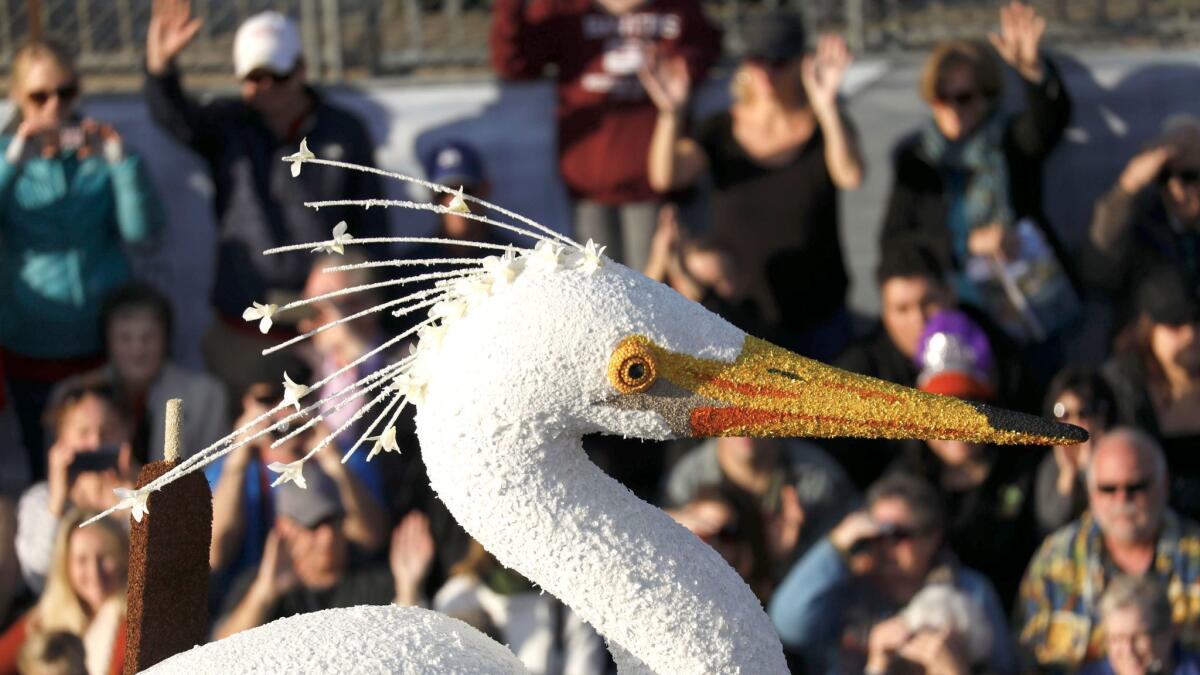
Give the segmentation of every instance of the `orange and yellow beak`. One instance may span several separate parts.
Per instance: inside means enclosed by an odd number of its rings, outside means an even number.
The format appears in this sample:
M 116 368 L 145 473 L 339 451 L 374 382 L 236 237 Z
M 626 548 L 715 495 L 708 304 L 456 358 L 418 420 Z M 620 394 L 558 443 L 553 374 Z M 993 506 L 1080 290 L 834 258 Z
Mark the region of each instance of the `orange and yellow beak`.
M 687 414 L 686 425 L 692 436 L 778 436 L 942 439 L 998 444 L 1065 445 L 1086 441 L 1087 432 L 1077 427 L 941 395 L 932 394 L 848 372 L 794 354 L 757 338 L 747 337 L 741 353 L 733 363 L 698 358 L 665 350 L 643 336 L 631 336 L 619 344 L 610 367 L 610 378 L 622 393 L 653 393 L 649 387 L 657 382 L 692 399 L 685 412 L 676 408 L 676 414 Z

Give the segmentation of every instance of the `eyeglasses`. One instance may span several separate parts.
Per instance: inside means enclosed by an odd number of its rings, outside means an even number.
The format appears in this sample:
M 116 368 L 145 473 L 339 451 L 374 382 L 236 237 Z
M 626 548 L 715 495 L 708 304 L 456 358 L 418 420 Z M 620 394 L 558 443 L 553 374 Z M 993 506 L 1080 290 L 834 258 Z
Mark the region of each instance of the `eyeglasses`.
M 1059 401 L 1054 404 L 1053 409 L 1053 413 L 1056 419 L 1060 421 L 1070 419 L 1079 419 L 1100 417 L 1107 412 L 1107 405 L 1100 403 L 1090 405 L 1085 404 L 1076 409 L 1069 408 L 1065 403 Z
M 871 543 L 886 543 L 893 544 L 913 539 L 923 533 L 916 528 L 883 521 L 880 525 L 879 533 L 867 539 Z
M 244 81 L 251 82 L 257 85 L 262 85 L 268 81 L 276 85 L 284 83 L 294 75 L 295 71 L 281 74 L 264 69 L 257 69 L 247 74 L 243 79 Z
M 1142 480 L 1136 482 L 1121 484 L 1097 484 L 1096 489 L 1101 493 L 1107 496 L 1115 495 L 1119 491 L 1128 497 L 1132 498 L 1147 492 L 1150 486 L 1150 480 Z
M 58 98 L 60 102 L 66 102 L 72 100 L 78 96 L 79 92 L 79 87 L 77 83 L 69 83 L 53 89 L 49 89 L 35 90 L 27 93 L 27 98 L 36 105 L 42 106 L 48 103 L 51 98 Z
M 966 107 L 972 105 L 982 97 L 982 93 L 977 90 L 962 90 L 964 91 L 950 92 L 938 91 L 935 96 L 939 102 L 956 107 Z

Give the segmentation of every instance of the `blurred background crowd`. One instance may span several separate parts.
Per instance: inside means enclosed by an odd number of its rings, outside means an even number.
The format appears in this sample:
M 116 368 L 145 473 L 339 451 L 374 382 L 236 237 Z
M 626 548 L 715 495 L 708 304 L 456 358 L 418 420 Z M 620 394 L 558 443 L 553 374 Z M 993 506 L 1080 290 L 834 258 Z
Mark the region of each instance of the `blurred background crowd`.
M 667 445 L 596 436 L 585 443 L 595 462 L 718 550 L 764 602 L 796 673 L 1200 673 L 1200 460 L 1193 459 L 1200 428 L 1200 117 L 1178 110 L 1101 153 L 1122 153 L 1070 222 L 1054 221 L 1055 153 L 1086 118 L 1124 125 L 1107 107 L 1079 105 L 1064 74 L 1080 64 L 1047 44 L 1057 19 L 1017 1 L 988 7 L 988 28 L 938 40 L 921 59 L 916 89 L 886 93 L 920 102 L 924 118 L 880 161 L 865 150 L 867 130 L 845 100 L 855 55 L 871 35 L 860 12 L 842 32 L 815 30 L 811 8 L 756 7 L 731 19 L 694 0 L 493 0 L 484 30 L 493 75 L 505 83 L 550 78 L 554 145 L 538 160 L 554 165 L 569 204 L 564 229 L 757 335 L 811 357 L 911 387 L 1047 416 L 1087 428 L 1092 440 L 1073 447 L 1000 448 L 972 443 L 721 439 Z M 327 239 L 336 219 L 357 239 L 397 232 L 384 209 L 313 211 L 304 202 L 382 197 L 389 189 L 374 175 L 311 166 L 295 177 L 281 158 L 305 142 L 319 157 L 380 166 L 380 140 L 361 113 L 318 85 L 306 23 L 272 10 L 246 16 L 232 38 L 232 71 L 217 96 L 187 82 L 185 52 L 214 28 L 198 2 L 154 0 L 145 19 L 139 95 L 155 128 L 201 167 L 212 225 L 211 250 L 161 253 L 190 210 L 189 184 L 165 185 L 139 141 L 80 107 L 85 81 L 76 55 L 92 46 L 57 40 L 35 20 L 7 66 L 10 113 L 0 145 L 0 673 L 113 673 L 123 667 L 128 514 L 76 529 L 163 453 L 165 401 L 184 399 L 183 449 L 191 454 L 269 410 L 285 396 L 283 379 L 310 384 L 412 324 L 377 312 L 319 333 L 299 350 L 259 356 L 275 343 L 389 300 L 388 288 L 325 299 L 275 318 L 262 308 L 388 277 L 374 268 L 344 268 L 372 259 L 478 258 L 476 242 L 525 244 L 451 212 L 437 217 L 430 244 L 348 246 L 344 253 L 259 255 L 266 248 Z M 348 433 L 304 471 L 309 487 L 271 486 L 270 463 L 291 461 L 352 414 L 337 410 L 309 431 L 248 443 L 205 469 L 213 494 L 210 613 L 213 640 L 295 613 L 367 603 L 423 605 L 465 620 L 510 646 L 534 673 L 603 673 L 613 668 L 601 637 L 566 607 L 499 563 L 457 526 L 429 488 L 410 418 L 401 420 L 396 453 L 340 458 L 359 433 Z M 496 188 L 510 169 L 469 136 L 442 135 L 416 150 L 425 179 L 506 203 Z M 849 208 L 870 174 L 887 176 L 867 280 L 846 235 Z M 192 257 L 213 261 L 210 301 L 179 305 L 161 270 L 187 267 Z M 330 381 L 331 392 L 385 365 L 383 354 Z M 869 312 L 851 302 L 851 280 L 871 285 Z M 202 359 L 173 353 L 181 338 L 198 346 Z M 1199 75 L 1171 83 L 1194 92 Z

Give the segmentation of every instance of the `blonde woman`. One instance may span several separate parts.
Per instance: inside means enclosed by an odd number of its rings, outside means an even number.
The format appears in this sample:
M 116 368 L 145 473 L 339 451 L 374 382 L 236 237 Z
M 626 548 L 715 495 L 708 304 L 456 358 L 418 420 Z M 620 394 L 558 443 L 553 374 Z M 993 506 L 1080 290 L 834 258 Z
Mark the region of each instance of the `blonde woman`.
M 851 60 L 843 39 L 832 35 L 821 36 L 812 55 L 805 52 L 805 31 L 797 14 L 775 10 L 752 17 L 742 29 L 745 50 L 733 84 L 734 103 L 730 109 L 704 120 L 690 137 L 681 134 L 691 82 L 681 58 L 664 58 L 642 72 L 643 84 L 660 110 L 647 164 L 650 184 L 663 193 L 692 185 L 707 171 L 713 178 L 711 223 L 713 240 L 734 253 L 738 268 L 750 274 L 744 284 L 778 343 L 810 356 L 829 359 L 842 350 L 851 333 L 845 302 L 848 281 L 839 234 L 838 190 L 858 188 L 865 172 L 857 141 L 837 102 L 838 89 Z
M 15 674 L 22 645 L 40 634 L 66 632 L 79 636 L 84 645 L 87 672 L 91 675 L 122 672 L 126 615 L 125 606 L 128 536 L 121 524 L 112 518 L 106 518 L 87 528 L 78 528 L 92 513 L 73 509 L 63 518 L 57 533 L 54 559 L 44 592 L 35 606 L 0 637 L 0 675 Z
M 65 377 L 96 367 L 101 361 L 99 313 L 103 295 L 128 280 L 131 274 L 122 246 L 147 240 L 162 220 L 160 205 L 138 158 L 125 152 L 121 137 L 112 127 L 81 116 L 77 109 L 81 90 L 79 75 L 66 51 L 49 41 L 32 41 L 20 48 L 13 57 L 9 95 L 16 111 L 0 138 L 0 258 L 0 348 L 35 481 L 45 477 L 44 447 L 39 419 L 52 386 Z

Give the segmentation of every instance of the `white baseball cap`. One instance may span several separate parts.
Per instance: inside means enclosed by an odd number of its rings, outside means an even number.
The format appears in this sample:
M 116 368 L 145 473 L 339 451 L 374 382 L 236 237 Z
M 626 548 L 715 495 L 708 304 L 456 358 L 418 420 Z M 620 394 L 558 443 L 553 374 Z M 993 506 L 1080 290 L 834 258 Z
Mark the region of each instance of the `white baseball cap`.
M 283 14 L 273 11 L 267 11 L 252 16 L 241 24 L 234 39 L 233 54 L 235 73 L 238 78 L 243 78 L 256 69 L 263 68 L 277 74 L 286 74 L 293 71 L 303 51 L 300 35 L 296 24 Z

